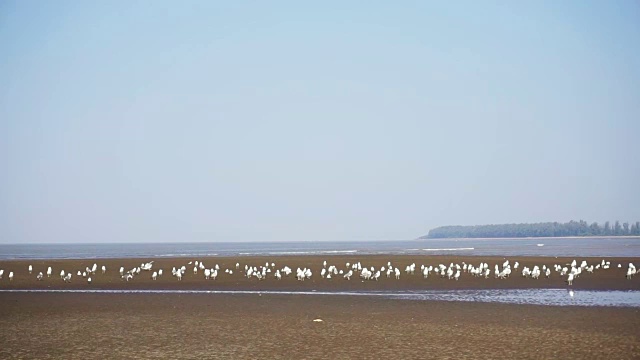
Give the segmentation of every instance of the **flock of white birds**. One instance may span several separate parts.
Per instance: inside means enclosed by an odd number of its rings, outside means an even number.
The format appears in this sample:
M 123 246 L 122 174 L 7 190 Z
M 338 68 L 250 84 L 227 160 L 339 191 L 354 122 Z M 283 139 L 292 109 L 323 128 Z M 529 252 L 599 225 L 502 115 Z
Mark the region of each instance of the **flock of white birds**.
M 575 259 L 569 264 L 555 264 L 549 267 L 536 265 L 531 268 L 524 266 L 520 270 L 520 264 L 516 261 L 512 264 L 508 259 L 501 264 L 495 264 L 493 268 L 493 277 L 499 279 L 505 279 L 519 271 L 522 277 L 534 279 L 539 279 L 541 275 L 548 279 L 554 273 L 564 278 L 569 286 L 583 274 L 591 274 L 596 271 L 610 269 L 611 263 L 603 259 L 600 263 L 590 264 L 584 260 L 579 264 Z M 246 264 L 242 267 L 239 262 L 235 264 L 235 269 L 226 268 L 223 272 L 218 264 L 208 268 L 202 261 L 191 261 L 179 268 L 173 267 L 170 274 L 180 282 L 186 274 L 188 269 L 192 269 L 193 275 L 201 274 L 205 280 L 215 280 L 223 274 L 232 275 L 234 271 L 243 273 L 246 278 L 251 279 L 264 280 L 271 276 L 278 280 L 292 275 L 293 271 L 288 265 L 277 269 L 275 263 L 266 262 L 262 265 L 255 266 Z M 390 262 L 379 268 L 364 265 L 360 262 L 354 263 L 345 263 L 343 268 L 335 265 L 329 265 L 324 260 L 320 273 L 320 277 L 327 280 L 340 277 L 347 280 L 357 277 L 364 281 L 378 281 L 382 277 L 400 279 L 402 271 Z M 491 267 L 486 263 L 481 262 L 477 266 L 463 262 L 458 264 L 421 265 L 418 274 L 427 280 L 431 275 L 452 280 L 458 280 L 465 273 L 474 277 L 488 279 L 492 274 Z M 121 266 L 119 270 L 122 281 L 131 281 L 145 273 L 149 274 L 154 281 L 163 276 L 163 269 L 154 270 L 154 260 L 128 270 Z M 98 275 L 98 266 L 95 262 L 92 267 L 75 271 L 76 276 L 91 284 L 92 278 Z M 310 268 L 297 268 L 295 272 L 295 278 L 300 281 L 310 280 L 314 274 Z M 71 282 L 74 271 L 69 271 L 61 270 L 59 276 L 66 284 Z M 417 265 L 413 263 L 405 266 L 404 274 L 408 276 L 415 275 Z M 626 278 L 631 279 L 637 272 L 634 263 L 629 263 L 627 267 Z M 52 266 L 47 266 L 46 277 L 51 278 L 53 271 Z M 39 281 L 44 280 L 44 273 L 39 271 L 35 278 Z M 8 275 L 8 280 L 13 281 L 15 272 L 11 271 Z M 101 274 L 105 274 L 107 270 L 103 264 L 100 269 Z M 28 269 L 29 274 L 33 274 L 33 266 L 29 264 Z M 4 276 L 4 270 L 0 268 L 0 281 Z M 622 268 L 622 264 L 618 264 L 617 268 Z

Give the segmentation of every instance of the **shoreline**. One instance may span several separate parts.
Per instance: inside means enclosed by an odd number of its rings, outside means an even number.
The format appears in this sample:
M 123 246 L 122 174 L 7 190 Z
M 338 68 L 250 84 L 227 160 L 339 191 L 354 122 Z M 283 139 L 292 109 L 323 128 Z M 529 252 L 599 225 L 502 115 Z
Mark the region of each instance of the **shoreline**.
M 308 255 L 294 256 L 195 257 L 151 258 L 20 260 L 0 260 L 0 269 L 4 269 L 4 275 L 0 282 L 0 289 L 160 289 L 228 290 L 301 291 L 391 291 L 414 290 L 502 289 L 565 289 L 588 290 L 640 290 L 640 277 L 629 280 L 625 278 L 628 263 L 633 262 L 638 266 L 640 259 L 628 257 L 605 258 L 527 257 L 424 255 L 372 255 L 342 254 L 329 256 Z M 551 267 L 555 264 L 565 266 L 575 259 L 579 264 L 583 259 L 589 264 L 598 264 L 604 259 L 611 262 L 611 268 L 607 270 L 594 270 L 593 274 L 584 273 L 569 286 L 561 276 L 552 269 L 549 279 L 542 275 L 539 279 L 523 278 L 520 272 L 524 265 L 532 269 L 534 265 Z M 323 279 L 320 274 L 324 261 L 345 271 L 347 262 L 351 264 L 361 262 L 363 266 L 378 269 L 390 262 L 401 271 L 400 279 L 396 280 L 393 274 L 389 279 L 382 275 L 378 281 L 360 279 L 357 272 L 349 281 L 339 274 L 330 279 Z M 422 264 L 435 267 L 439 265 L 460 264 L 464 263 L 476 265 L 487 263 L 491 272 L 489 278 L 475 277 L 463 271 L 458 281 L 440 277 L 432 272 L 428 278 L 424 279 L 420 270 Z M 294 272 L 278 281 L 271 272 L 264 281 L 244 276 L 244 265 L 259 267 L 268 263 L 276 263 L 272 271 L 288 266 Z M 513 264 L 518 261 L 521 268 L 505 279 L 495 279 L 493 271 L 494 265 L 503 263 L 507 259 Z M 120 277 L 119 268 L 131 269 L 149 261 L 153 261 L 153 271 L 143 271 L 128 282 Z M 204 263 L 207 268 L 213 268 L 217 263 L 220 269 L 217 280 L 205 280 L 202 269 L 193 274 L 193 265 L 187 264 L 196 260 Z M 93 275 L 91 285 L 85 279 L 76 275 L 77 271 L 92 267 L 95 262 L 98 269 L 97 274 Z M 310 280 L 298 281 L 294 276 L 297 267 L 311 269 L 313 274 Z M 171 268 L 188 267 L 182 281 L 171 275 Z M 73 273 L 71 283 L 64 283 L 60 277 L 60 269 Z M 413 262 L 417 265 L 414 275 L 406 274 L 405 267 Z M 165 273 L 154 282 L 151 278 L 152 272 L 161 268 Z M 45 274 L 42 282 L 35 279 L 39 271 Z M 46 271 L 49 266 L 53 268 L 51 278 L 47 278 Z M 8 280 L 9 271 L 15 272 L 13 281 Z M 33 274 L 28 273 L 28 265 L 33 265 Z M 108 269 L 103 275 L 100 269 L 104 265 Z M 233 274 L 224 273 L 226 268 L 232 270 Z M 235 264 L 240 263 L 240 268 L 236 269 Z
M 26 244 L 0 244 L 0 261 L 19 260 L 85 260 L 89 259 L 100 260 L 120 258 L 145 258 L 156 259 L 204 256 L 213 257 L 249 256 L 253 257 L 272 256 L 331 256 L 343 254 L 353 254 L 363 256 L 373 255 L 448 256 L 456 255 L 471 256 L 526 256 L 530 257 L 575 256 L 612 258 L 634 256 L 640 258 L 640 237 L 622 236 L 616 238 L 600 237 L 489 238 L 414 239 L 410 240 L 342 241 L 254 242 L 199 242 L 181 243 L 177 242 L 155 243 L 142 242 L 121 244 L 101 243 L 51 244 L 36 243 Z

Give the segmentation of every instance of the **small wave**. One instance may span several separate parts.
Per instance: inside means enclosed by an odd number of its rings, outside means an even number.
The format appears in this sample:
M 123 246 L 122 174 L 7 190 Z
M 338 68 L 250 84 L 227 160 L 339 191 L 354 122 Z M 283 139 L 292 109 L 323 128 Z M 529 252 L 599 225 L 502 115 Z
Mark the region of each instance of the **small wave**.
M 352 253 L 356 253 L 359 251 L 355 250 L 321 250 L 317 251 L 283 251 L 269 252 L 265 254 L 272 255 L 304 255 L 325 254 L 333 254 Z
M 208 253 L 204 254 L 198 253 L 185 253 L 181 254 L 168 254 L 154 255 L 151 257 L 190 257 L 188 256 L 195 257 L 202 257 L 217 256 L 220 254 L 216 253 Z
M 277 251 L 275 252 L 268 252 L 265 254 L 272 255 L 296 255 L 309 254 L 313 254 L 316 252 L 310 251 Z
M 421 250 L 425 251 L 462 251 L 469 250 L 473 250 L 476 248 L 470 247 L 468 248 L 442 248 L 424 249 Z

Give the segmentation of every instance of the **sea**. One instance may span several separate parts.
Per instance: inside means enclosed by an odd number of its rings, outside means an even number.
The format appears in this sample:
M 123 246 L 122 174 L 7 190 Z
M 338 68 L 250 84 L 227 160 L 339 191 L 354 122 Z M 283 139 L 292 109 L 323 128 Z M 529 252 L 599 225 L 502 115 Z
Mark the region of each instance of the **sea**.
M 187 243 L 119 243 L 65 244 L 0 244 L 0 259 L 77 259 L 100 258 L 152 258 L 175 257 L 246 256 L 262 256 L 341 255 L 449 255 L 472 256 L 541 256 L 564 257 L 640 257 L 640 237 L 630 238 L 586 238 L 532 238 L 500 239 L 432 239 L 384 241 L 343 241 L 251 242 L 209 242 Z

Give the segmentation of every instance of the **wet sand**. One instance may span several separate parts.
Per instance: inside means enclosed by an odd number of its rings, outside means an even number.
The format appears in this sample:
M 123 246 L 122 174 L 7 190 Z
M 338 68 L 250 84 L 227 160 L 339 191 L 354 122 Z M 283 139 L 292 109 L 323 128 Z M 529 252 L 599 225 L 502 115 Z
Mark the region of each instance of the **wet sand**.
M 640 310 L 631 308 L 592 308 L 396 300 L 366 297 L 256 295 L 100 294 L 32 293 L 0 293 L 0 358 L 59 359 L 90 359 L 169 358 L 202 359 L 216 358 L 239 359 L 343 359 L 347 358 L 436 359 L 542 359 L 565 358 L 596 359 L 640 359 Z M 318 317 L 324 322 L 312 322 Z
M 356 296 L 332 296 L 221 294 L 126 294 L 15 293 L 0 292 L 0 358 L 77 359 L 106 358 L 208 358 L 253 359 L 258 358 L 291 359 L 360 358 L 512 359 L 581 357 L 585 359 L 611 358 L 622 359 L 640 358 L 640 308 L 567 307 L 403 300 Z M 0 289 L 190 289 L 245 290 L 308 290 L 334 291 L 434 289 L 532 288 L 567 288 L 564 279 L 554 272 L 550 279 L 524 279 L 517 272 L 505 280 L 477 278 L 465 273 L 456 281 L 433 276 L 426 280 L 417 272 L 413 277 L 404 273 L 405 266 L 411 263 L 433 265 L 465 262 L 476 265 L 483 261 L 492 266 L 504 262 L 504 257 L 382 256 L 323 256 L 179 258 L 154 259 L 154 270 L 162 268 L 165 274 L 156 281 L 151 281 L 151 272 L 143 272 L 128 283 L 119 276 L 120 265 L 130 269 L 152 259 L 111 259 L 0 261 L 0 268 L 5 270 Z M 608 258 L 613 268 L 583 275 L 574 282 L 574 289 L 640 289 L 640 278 L 625 280 L 626 265 L 639 259 Z M 357 262 L 378 268 L 389 261 L 403 271 L 400 280 L 384 277 L 377 281 L 346 280 L 341 277 L 328 280 L 319 277 L 323 260 L 344 270 L 346 262 Z M 278 281 L 272 276 L 262 281 L 244 278 L 244 265 L 260 266 L 269 261 L 280 267 L 310 267 L 314 274 L 311 280 L 297 281 L 293 275 Z M 205 280 L 201 270 L 194 276 L 192 264 L 181 282 L 171 275 L 171 268 L 202 260 L 208 268 L 218 264 L 221 269 L 218 280 Z M 519 261 L 521 266 L 568 264 L 574 259 L 565 258 L 513 257 L 510 262 Z M 74 273 L 95 263 L 99 269 L 91 284 Z M 61 268 L 74 274 L 71 284 L 64 283 L 59 276 Z M 47 266 L 53 267 L 53 276 L 37 282 L 36 274 L 41 271 L 46 274 Z M 15 271 L 14 281 L 8 282 L 8 271 Z M 234 269 L 234 275 L 224 274 L 224 268 Z M 28 273 L 28 264 L 33 264 L 33 274 Z M 600 263 L 599 259 L 586 259 L 590 263 Z M 104 275 L 100 270 L 102 264 L 108 268 Z M 240 271 L 235 269 L 236 261 L 242 265 Z M 313 322 L 318 317 L 324 322 Z
M 233 257 L 129 259 L 47 260 L 0 261 L 0 269 L 6 270 L 0 284 L 0 289 L 198 289 L 221 290 L 300 290 L 337 291 L 394 290 L 463 289 L 555 288 L 568 288 L 564 278 L 553 270 L 549 280 L 542 275 L 538 280 L 522 277 L 519 270 L 514 272 L 510 278 L 501 280 L 493 277 L 493 266 L 504 262 L 504 257 L 407 256 L 340 256 Z M 609 270 L 595 270 L 593 274 L 584 273 L 575 280 L 571 288 L 579 290 L 640 290 L 640 275 L 628 281 L 625 277 L 628 263 L 633 262 L 640 267 L 639 258 L 605 258 L 612 263 Z M 391 261 L 392 265 L 401 269 L 402 273 L 400 279 L 381 277 L 379 281 L 363 281 L 355 275 L 350 282 L 339 275 L 330 280 L 320 278 L 320 272 L 324 259 L 330 265 L 335 265 L 340 269 L 346 269 L 345 263 L 361 262 L 363 266 L 379 268 Z M 480 262 L 488 263 L 492 272 L 488 279 L 475 277 L 463 272 L 459 281 L 451 280 L 432 274 L 425 280 L 420 273 L 420 264 L 436 266 L 441 263 L 447 265 L 452 262 L 460 264 L 464 262 L 478 266 Z M 278 281 L 272 275 L 261 281 L 254 277 L 247 279 L 244 275 L 244 265 L 258 266 L 266 263 L 275 263 L 277 269 L 286 265 L 293 269 L 293 274 Z M 127 270 L 154 259 L 153 270 L 163 269 L 164 275 L 156 281 L 151 280 L 151 272 L 143 271 L 131 281 L 127 282 L 120 278 L 119 269 L 123 265 Z M 509 257 L 511 264 L 518 260 L 520 268 L 555 264 L 568 265 L 574 258 Z M 205 280 L 201 269 L 194 275 L 192 266 L 187 263 L 196 260 L 203 261 L 208 269 L 218 264 L 221 269 L 217 280 Z M 76 275 L 76 271 L 91 267 L 95 262 L 98 266 L 98 273 L 92 276 L 92 283 Z M 294 278 L 296 267 L 312 269 L 313 275 L 310 280 L 298 281 Z M 181 282 L 171 275 L 171 268 L 187 265 L 186 273 Z M 64 283 L 59 276 L 61 269 L 73 272 L 72 283 Z M 416 262 L 416 275 L 408 275 L 404 273 L 405 266 Z M 603 258 L 577 258 L 578 264 L 584 259 L 590 264 L 599 263 Z M 41 271 L 46 275 L 42 281 L 36 281 L 36 274 Z M 47 266 L 54 268 L 51 278 L 46 277 Z M 8 276 L 9 271 L 14 271 L 14 280 L 9 283 Z M 232 275 L 224 273 L 226 267 L 235 271 Z M 100 270 L 102 264 L 108 268 L 104 275 Z M 33 265 L 33 274 L 28 273 L 28 264 Z M 236 262 L 241 264 L 241 270 L 234 269 Z

